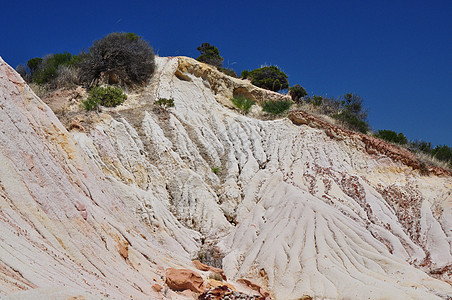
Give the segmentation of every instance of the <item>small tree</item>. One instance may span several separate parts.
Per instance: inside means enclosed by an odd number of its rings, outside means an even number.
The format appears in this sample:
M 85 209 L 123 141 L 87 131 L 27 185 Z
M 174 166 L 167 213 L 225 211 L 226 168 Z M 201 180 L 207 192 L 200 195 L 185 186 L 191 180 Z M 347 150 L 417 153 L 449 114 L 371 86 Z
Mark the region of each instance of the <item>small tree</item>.
M 369 125 L 367 121 L 367 111 L 362 107 L 363 99 L 359 96 L 351 93 L 347 93 L 349 94 L 344 95 L 340 102 L 342 107 L 342 111 L 332 116 L 341 121 L 350 127 L 350 129 L 365 133 L 369 130 Z
M 203 62 L 209 64 L 218 68 L 222 67 L 223 62 L 224 58 L 220 56 L 220 52 L 219 51 L 215 46 L 211 45 L 208 43 L 202 43 L 201 46 L 197 47 L 197 50 L 200 51 L 201 55 L 197 58 L 198 61 Z
M 366 120 L 367 118 L 367 112 L 363 107 L 363 99 L 358 95 L 350 93 L 343 95 L 343 98 L 342 103 L 347 111 L 361 120 Z
M 80 64 L 82 72 L 82 78 L 84 82 L 91 85 L 94 81 L 98 80 L 112 84 L 142 84 L 146 82 L 153 73 L 155 68 L 154 56 L 154 51 L 147 41 L 133 33 L 119 33 L 115 32 L 110 34 L 103 38 L 94 42 L 89 51 Z
M 301 85 L 297 84 L 289 88 L 289 93 L 292 99 L 295 103 L 300 103 L 302 98 L 308 95 L 308 94 L 304 88 Z
M 283 89 L 287 89 L 289 86 L 288 78 L 286 74 L 280 70 L 277 66 L 264 66 L 266 67 L 259 68 L 251 71 L 247 73 L 242 72 L 242 76 L 245 75 L 251 79 L 251 83 L 259 87 L 277 92 Z

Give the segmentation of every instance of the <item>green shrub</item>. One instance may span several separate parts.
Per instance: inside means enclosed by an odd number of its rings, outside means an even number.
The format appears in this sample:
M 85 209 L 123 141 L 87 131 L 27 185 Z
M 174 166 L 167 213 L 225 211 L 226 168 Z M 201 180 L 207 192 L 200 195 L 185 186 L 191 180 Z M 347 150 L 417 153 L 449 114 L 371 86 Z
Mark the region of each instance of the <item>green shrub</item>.
M 363 107 L 363 99 L 358 95 L 350 93 L 344 95 L 342 99 L 342 103 L 347 111 L 348 112 L 356 117 L 358 120 L 365 121 L 367 117 L 367 112 Z
M 263 111 L 273 114 L 278 114 L 282 113 L 286 111 L 290 108 L 293 103 L 293 102 L 289 100 L 277 101 L 268 100 L 268 101 L 263 102 L 262 107 Z
M 375 136 L 389 142 L 400 144 L 407 144 L 408 142 L 407 138 L 406 137 L 403 133 L 397 133 L 391 130 L 378 130 L 377 134 Z
M 172 98 L 166 99 L 168 98 L 159 98 L 159 99 L 155 101 L 155 104 L 165 109 L 172 107 L 174 107 L 174 99 Z
M 233 69 L 231 69 L 221 67 L 216 68 L 223 73 L 227 75 L 232 77 L 237 78 L 237 75 Z
M 360 120 L 358 117 L 346 110 L 344 110 L 338 114 L 334 114 L 332 117 L 342 122 L 346 125 L 351 129 L 355 131 L 358 131 L 362 133 L 367 133 L 369 130 L 369 126 L 367 122 L 363 120 Z
M 234 105 L 244 114 L 247 114 L 252 106 L 253 104 L 254 106 L 255 102 L 248 98 L 243 96 L 234 96 L 231 100 Z
M 450 166 L 452 163 L 452 148 L 446 145 L 438 145 L 433 149 L 432 153 L 434 157 L 442 161 L 447 162 L 448 162 Z
M 155 67 L 155 62 L 154 51 L 147 41 L 133 33 L 120 33 L 116 32 L 110 34 L 103 38 L 94 42 L 80 64 L 83 83 L 90 85 L 97 81 L 104 82 L 111 84 L 131 85 L 136 84 L 143 84 L 150 78 L 154 71 Z
M 341 111 L 332 115 L 332 117 L 340 121 L 350 129 L 356 131 L 363 133 L 367 133 L 369 130 L 369 125 L 367 121 L 367 111 L 362 107 L 363 100 L 360 96 L 350 93 L 348 93 L 338 100 L 338 103 L 340 106 Z
M 98 109 L 99 105 L 99 100 L 96 98 L 92 97 L 88 97 L 86 100 L 82 100 L 81 103 L 84 108 L 88 111 L 90 111 Z
M 308 95 L 308 94 L 304 88 L 301 85 L 297 84 L 289 88 L 289 94 L 294 102 L 296 103 L 300 103 L 302 98 Z
M 201 46 L 197 47 L 197 50 L 200 51 L 201 55 L 197 58 L 198 61 L 203 62 L 209 64 L 218 68 L 223 66 L 222 65 L 224 60 L 224 58 L 220 56 L 220 52 L 215 46 L 211 45 L 208 43 L 202 43 Z
M 245 79 L 249 78 L 249 73 L 251 73 L 247 70 L 243 70 L 241 73 L 241 74 L 240 78 Z
M 222 167 L 216 166 L 212 167 L 211 168 L 211 169 L 213 173 L 218 174 L 220 172 L 221 168 Z
M 309 100 L 313 105 L 319 107 L 317 106 L 321 106 L 324 102 L 324 98 L 322 96 L 314 95 L 311 100 L 310 98 Z
M 32 79 L 33 81 L 34 82 L 38 84 L 43 84 L 48 83 L 57 77 L 57 71 L 55 67 L 53 66 L 46 66 L 46 67 L 39 71 L 35 73 Z
M 82 105 L 88 110 L 92 110 L 97 109 L 99 105 L 110 107 L 115 107 L 123 103 L 127 98 L 127 97 L 120 88 L 111 86 L 105 87 L 95 87 L 90 90 L 87 100 L 82 101 Z
M 259 87 L 277 92 L 283 89 L 287 89 L 289 86 L 288 77 L 284 72 L 280 71 L 277 66 L 264 66 L 266 67 L 259 68 L 244 74 L 248 77 L 246 78 L 251 78 L 251 83 Z M 244 75 L 243 71 L 241 75 Z
M 78 83 L 78 62 L 73 58 L 79 57 L 66 52 L 63 53 L 51 54 L 43 58 L 34 58 L 29 60 L 27 64 L 29 71 L 24 78 L 26 78 L 28 82 L 33 82 L 39 85 L 43 85 L 45 84 L 51 89 L 68 85 Z M 72 76 L 68 76 L 69 73 Z
M 37 71 L 43 60 L 42 58 L 38 57 L 34 58 L 33 58 L 29 60 L 28 59 L 27 65 L 30 71 L 30 74 L 32 77 L 36 70 Z
M 32 81 L 38 84 L 45 84 L 50 83 L 57 78 L 57 69 L 62 65 L 68 64 L 72 60 L 72 56 L 69 52 L 60 53 L 54 54 L 49 55 L 40 60 L 33 59 L 29 61 L 29 65 L 33 66 L 33 71 L 30 67 L 31 79 Z
M 409 147 L 408 147 L 411 151 L 416 152 L 418 151 L 423 152 L 428 154 L 432 154 L 433 150 L 432 145 L 431 147 L 431 142 L 422 141 L 416 140 L 417 141 L 412 141 L 409 143 Z
M 436 158 L 438 160 L 444 162 L 447 167 L 452 170 L 452 148 L 446 145 L 438 145 L 433 149 L 430 142 L 415 140 L 417 141 L 410 141 L 408 144 L 408 149 L 413 152 L 422 153 L 430 157 Z M 434 161 L 431 162 L 435 163 Z

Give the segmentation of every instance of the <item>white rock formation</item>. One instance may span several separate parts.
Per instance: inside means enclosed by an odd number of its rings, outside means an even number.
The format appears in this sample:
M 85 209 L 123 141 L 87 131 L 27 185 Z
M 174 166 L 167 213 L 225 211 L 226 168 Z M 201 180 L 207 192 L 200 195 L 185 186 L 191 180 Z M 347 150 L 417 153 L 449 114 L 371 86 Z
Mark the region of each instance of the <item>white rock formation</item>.
M 230 280 L 247 278 L 269 289 L 274 299 L 297 299 L 306 294 L 319 299 L 439 299 L 451 296 L 452 232 L 452 176 L 423 175 L 418 171 L 381 153 L 369 154 L 363 141 L 351 135 L 335 139 L 320 126 L 294 125 L 288 118 L 265 121 L 255 117 L 260 115 L 259 108 L 255 107 L 249 117 L 236 112 L 229 100 L 235 94 L 244 94 L 258 101 L 284 96 L 257 88 L 245 81 L 229 77 L 193 59 L 180 58 L 157 58 L 157 70 L 149 85 L 138 94 L 130 96 L 124 105 L 96 114 L 77 114 L 85 123 L 86 132 L 73 129 L 69 134 L 46 104 L 38 99 L 14 71 L 0 59 L 0 141 L 0 223 L 0 293 L 12 298 L 41 295 L 58 298 L 55 288 L 62 294 L 123 299 L 132 295 L 134 299 L 183 296 L 170 291 L 158 294 L 151 287 L 155 280 L 163 285 L 161 275 L 166 267 L 190 267 L 189 260 L 201 254 L 208 262 L 218 263 L 223 255 L 223 269 Z M 174 99 L 175 107 L 165 111 L 152 103 L 162 97 Z

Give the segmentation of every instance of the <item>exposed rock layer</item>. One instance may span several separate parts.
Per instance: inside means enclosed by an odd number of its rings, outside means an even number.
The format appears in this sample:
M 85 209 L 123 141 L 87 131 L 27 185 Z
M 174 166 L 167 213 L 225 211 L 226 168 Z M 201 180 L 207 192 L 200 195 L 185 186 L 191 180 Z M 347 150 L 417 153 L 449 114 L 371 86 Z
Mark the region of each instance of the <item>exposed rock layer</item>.
M 418 170 L 415 159 L 407 153 L 374 139 L 337 128 L 302 113 L 295 113 L 289 116 L 299 127 L 287 119 L 265 121 L 240 115 L 233 108 L 228 99 L 239 92 L 259 100 L 278 99 L 284 96 L 259 89 L 244 81 L 228 77 L 208 66 L 187 58 L 157 58 L 157 71 L 150 84 L 139 94 L 131 95 L 124 105 L 98 114 L 73 113 L 66 121 L 70 134 L 45 104 L 38 99 L 11 68 L 0 60 L 0 120 L 1 124 L 0 223 L 0 294 L 25 296 L 37 287 L 41 294 L 50 295 L 55 287 L 66 289 L 68 294 L 88 297 L 134 298 L 187 297 L 171 290 L 158 291 L 151 286 L 165 286 L 162 277 L 166 268 L 194 268 L 190 261 L 202 252 L 204 261 L 222 262 L 227 278 L 233 281 L 244 278 L 269 291 L 275 299 L 296 299 L 306 295 L 322 298 L 392 298 L 434 299 L 451 295 L 450 276 L 452 232 L 452 179 L 449 173 L 432 170 L 428 176 Z M 167 111 L 153 105 L 153 101 L 161 97 L 174 99 L 175 107 Z M 259 114 L 257 105 L 250 114 Z

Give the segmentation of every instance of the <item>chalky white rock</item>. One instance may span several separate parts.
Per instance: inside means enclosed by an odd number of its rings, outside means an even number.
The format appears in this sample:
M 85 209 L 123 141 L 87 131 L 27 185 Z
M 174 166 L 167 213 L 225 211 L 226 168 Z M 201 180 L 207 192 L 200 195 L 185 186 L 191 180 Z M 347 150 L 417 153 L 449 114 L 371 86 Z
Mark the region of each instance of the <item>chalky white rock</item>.
M 350 137 L 334 139 L 320 127 L 294 124 L 289 119 L 263 120 L 259 108 L 253 108 L 249 116 L 240 115 L 228 100 L 236 93 L 244 94 L 256 100 L 279 99 L 286 96 L 256 88 L 246 81 L 229 77 L 206 65 L 186 57 L 156 58 L 156 72 L 148 85 L 139 94 L 131 95 L 124 105 L 103 110 L 85 132 L 76 130 L 67 131 L 55 115 L 5 62 L 0 59 L 0 164 L 0 294 L 12 299 L 46 295 L 57 299 L 55 289 L 72 296 L 123 298 L 165 298 L 186 297 L 169 290 L 159 294 L 151 288 L 155 282 L 164 285 L 163 277 L 166 267 L 193 268 L 190 262 L 201 253 L 214 263 L 221 262 L 229 281 L 246 278 L 268 289 L 274 299 L 296 299 L 306 295 L 321 299 L 441 299 L 452 295 L 451 276 L 446 267 L 452 264 L 452 176 L 426 175 L 383 154 L 369 154 L 360 140 Z M 157 98 L 173 98 L 176 107 L 164 110 L 152 105 Z M 85 219 L 76 205 L 86 206 Z

